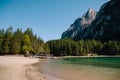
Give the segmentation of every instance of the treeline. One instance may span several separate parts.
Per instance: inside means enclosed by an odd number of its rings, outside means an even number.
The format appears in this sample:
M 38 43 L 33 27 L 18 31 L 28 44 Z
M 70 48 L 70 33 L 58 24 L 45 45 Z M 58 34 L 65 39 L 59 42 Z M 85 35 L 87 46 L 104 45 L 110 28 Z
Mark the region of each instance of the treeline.
M 45 42 L 39 37 L 36 36 L 38 35 L 33 34 L 33 32 L 31 28 L 28 28 L 23 32 L 21 28 L 19 28 L 15 31 L 13 33 L 13 27 L 10 26 L 10 27 L 5 30 L 4 29 L 0 29 L 0 55 L 9 54 L 25 54 L 23 53 L 28 52 L 32 54 L 36 54 L 40 52 L 48 52 L 49 54 L 49 49 L 47 45 L 43 43 Z
M 54 55 L 55 56 L 69 56 L 67 55 L 74 56 L 81 56 L 91 54 L 95 55 L 93 54 L 102 55 L 120 55 L 120 41 L 112 41 L 104 42 L 93 40 L 84 40 L 74 41 L 70 39 L 61 39 L 59 40 L 52 40 L 47 42 L 48 46 L 49 44 L 50 50 L 50 54 Z
M 33 32 L 31 28 L 28 28 L 23 32 L 21 28 L 19 28 L 15 31 L 13 33 L 13 27 L 10 26 L 10 27 L 5 30 L 4 29 L 0 29 L 0 55 L 9 54 L 23 54 L 27 52 L 31 53 L 32 54 L 37 54 L 41 52 L 49 53 L 55 56 L 69 56 L 67 55 L 74 56 L 81 56 L 90 54 L 95 55 L 93 54 L 104 55 L 120 55 L 120 41 L 110 41 L 104 42 L 93 40 L 83 40 L 75 41 L 70 39 L 66 39 L 52 40 L 45 43 L 44 42 L 40 37 L 37 37 L 37 35 L 33 34 Z

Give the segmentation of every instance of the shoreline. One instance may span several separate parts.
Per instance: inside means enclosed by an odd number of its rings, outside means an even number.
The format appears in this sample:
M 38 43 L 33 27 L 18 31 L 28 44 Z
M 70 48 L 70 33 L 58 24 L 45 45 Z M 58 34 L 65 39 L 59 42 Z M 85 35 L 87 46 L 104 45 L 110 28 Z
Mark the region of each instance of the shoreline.
M 40 74 L 41 73 L 44 78 L 45 79 L 40 79 L 43 80 L 60 80 L 64 79 L 62 80 L 81 80 L 79 79 L 84 80 L 89 80 L 89 78 L 92 80 L 100 80 L 100 77 L 102 79 L 100 76 L 99 78 L 99 70 L 96 69 L 101 69 L 102 70 L 107 69 L 107 70 L 110 68 L 106 68 L 106 67 L 102 69 L 101 67 L 95 68 L 98 72 L 98 74 L 93 77 L 92 76 L 94 75 L 91 74 L 94 70 L 90 67 L 85 67 L 85 68 L 81 66 L 82 67 L 78 67 L 78 65 L 75 69 L 70 66 L 66 68 L 65 67 L 64 63 L 62 64 L 61 61 L 59 66 L 59 62 L 58 60 L 58 64 L 53 65 L 52 63 L 52 66 L 50 61 L 50 64 L 48 60 L 48 64 L 40 63 L 43 65 L 39 65 L 43 67 L 39 67 L 43 70 L 42 72 L 42 74 L 38 68 L 37 72 L 38 70 Z M 54 79 L 50 79 L 52 75 L 54 77 L 62 78 L 62 79 Z M 73 72 L 75 71 L 79 71 L 80 70 L 81 71 L 77 74 L 80 74 L 76 76 L 76 75 L 73 74 L 77 72 Z M 66 78 L 66 76 L 71 76 L 69 75 L 74 75 L 69 78 Z M 60 58 L 59 57 L 54 59 L 57 60 L 58 59 L 59 61 Z M 85 74 L 90 74 L 90 76 L 89 75 L 85 76 L 87 75 Z M 89 73 L 89 68 L 91 72 Z M 61 64 L 64 65 L 64 66 L 61 66 Z M 103 73 L 105 71 L 100 72 Z M 33 70 L 32 74 L 34 72 Z M 100 75 L 104 76 L 102 74 Z M 110 80 L 108 79 L 106 79 L 106 80 Z M 102 78 L 104 79 L 105 80 L 105 78 Z M 35 80 L 37 79 L 32 79 Z M 69 57 L 71 57 L 70 55 Z M 74 57 L 73 55 L 72 57 Z M 104 57 L 106 57 L 105 55 Z M 110 55 L 109 57 L 111 57 Z M 38 78 L 37 80 L 39 80 Z M 60 66 L 62 67 L 59 67 Z M 81 72 L 83 73 L 80 73 Z M 69 74 L 70 73 L 72 74 Z M 45 74 L 47 75 L 44 75 Z
M 40 72 L 40 66 L 39 68 L 40 62 L 38 62 L 33 64 L 28 65 L 28 68 L 26 70 L 26 75 L 28 78 L 28 80 L 64 80 L 62 79 L 56 78 L 52 76 L 43 74 L 44 73 Z M 44 61 L 42 59 L 39 61 Z
M 42 73 L 39 71 L 40 67 L 41 66 L 39 66 L 42 61 L 47 60 L 45 59 L 34 58 L 28 57 L 24 57 L 20 55 L 21 56 L 17 55 L 18 56 L 14 55 L 13 56 L 11 55 L 6 55 L 4 56 L 0 56 L 0 80 L 63 80 L 61 79 L 60 79 L 53 77 L 49 75 L 46 75 Z
M 57 56 L 56 58 L 56 56 L 49 58 L 52 59 L 56 59 L 69 58 L 89 58 L 92 57 L 90 58 L 95 57 L 120 57 L 120 55 L 113 55 L 115 56 L 107 55 L 97 55 L 95 56 Z
M 60 79 L 53 76 L 42 74 L 44 73 L 40 72 L 40 66 L 42 65 L 41 62 L 47 60 L 47 59 L 31 58 L 20 56 L 10 56 L 6 55 L 8 56 L 0 56 L 0 80 L 62 80 L 64 79 Z M 57 57 L 54 59 L 65 58 L 71 58 L 86 57 L 120 57 L 120 56 L 65 56 L 61 57 Z

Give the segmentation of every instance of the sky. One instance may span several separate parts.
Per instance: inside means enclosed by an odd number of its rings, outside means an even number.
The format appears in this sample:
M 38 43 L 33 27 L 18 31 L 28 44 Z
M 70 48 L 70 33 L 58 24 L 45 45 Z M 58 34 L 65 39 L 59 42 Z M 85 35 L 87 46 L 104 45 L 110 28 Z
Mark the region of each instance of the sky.
M 110 0 L 0 0 L 0 29 L 2 29 L 2 28 L 6 30 L 10 25 L 13 27 L 14 31 L 18 28 L 22 28 L 23 32 L 24 31 L 28 28 L 32 28 L 33 32 L 39 36 L 45 41 L 56 39 L 60 39 L 63 32 L 68 29 L 70 25 L 74 22 L 74 20 L 80 17 L 84 14 L 86 13 L 89 8 L 93 8 L 94 10 L 99 11 L 100 7 L 105 3 L 109 1 Z

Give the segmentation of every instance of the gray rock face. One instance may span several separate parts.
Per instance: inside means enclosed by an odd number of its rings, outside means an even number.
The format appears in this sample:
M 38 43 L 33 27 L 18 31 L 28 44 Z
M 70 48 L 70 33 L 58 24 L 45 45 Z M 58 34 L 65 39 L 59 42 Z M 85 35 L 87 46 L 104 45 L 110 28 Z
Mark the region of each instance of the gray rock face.
M 74 23 L 68 28 L 69 29 L 64 32 L 63 33 L 61 38 L 74 38 L 77 34 L 83 32 L 81 31 L 88 27 L 95 18 L 96 16 L 96 11 L 91 8 L 90 7 L 86 14 L 83 15 L 82 18 L 80 18 L 76 19 Z
M 99 11 L 96 16 L 96 12 L 92 9 L 90 8 L 88 12 L 80 18 L 76 20 L 75 21 L 70 27 L 69 29 L 62 34 L 62 38 L 71 38 L 75 40 L 86 39 L 94 39 L 103 41 L 114 40 L 120 40 L 120 0 L 110 0 L 110 1 L 102 5 Z
M 112 0 L 108 2 L 104 4 L 103 4 L 96 16 L 96 18 L 92 23 L 91 25 L 83 35 L 83 38 L 86 39 L 93 39 L 106 41 L 111 40 L 120 40 L 120 0 Z

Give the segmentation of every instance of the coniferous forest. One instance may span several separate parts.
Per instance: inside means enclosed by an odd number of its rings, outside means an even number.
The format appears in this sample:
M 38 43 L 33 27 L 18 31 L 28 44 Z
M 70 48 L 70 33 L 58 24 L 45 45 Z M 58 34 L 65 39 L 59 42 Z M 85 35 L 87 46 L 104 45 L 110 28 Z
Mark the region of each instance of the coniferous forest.
M 27 51 L 32 54 L 36 54 L 40 52 L 45 52 L 47 51 L 44 51 L 48 49 L 44 47 L 46 47 L 46 44 L 44 44 L 44 41 L 39 37 L 36 36 L 38 35 L 33 34 L 33 32 L 31 28 L 28 28 L 23 32 L 21 28 L 19 28 L 15 31 L 13 33 L 13 27 L 10 26 L 10 27 L 6 29 L 6 32 L 4 29 L 0 29 L 0 53 L 1 55 L 10 54 L 23 54 Z
M 28 28 L 23 32 L 21 28 L 19 28 L 15 31 L 13 33 L 13 27 L 10 26 L 10 27 L 5 30 L 4 29 L 0 29 L 0 55 L 13 54 L 23 54 L 27 51 L 32 54 L 40 54 L 38 53 L 43 52 L 56 56 L 82 56 L 90 54 L 95 55 L 120 55 L 120 41 L 107 41 L 105 42 L 93 40 L 83 40 L 75 41 L 71 39 L 65 39 L 51 40 L 44 43 L 44 39 L 43 41 L 40 37 L 37 37 L 37 35 L 33 34 L 33 32 L 31 28 Z
M 120 41 L 110 41 L 104 42 L 93 40 L 84 40 L 74 41 L 70 39 L 61 39 L 59 40 L 52 40 L 47 42 L 47 44 L 49 44 L 50 49 L 50 53 L 56 56 L 85 56 L 89 54 L 94 55 L 120 55 Z

